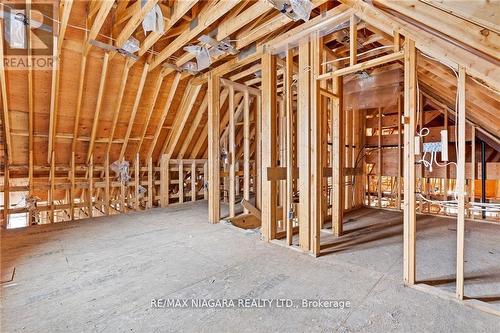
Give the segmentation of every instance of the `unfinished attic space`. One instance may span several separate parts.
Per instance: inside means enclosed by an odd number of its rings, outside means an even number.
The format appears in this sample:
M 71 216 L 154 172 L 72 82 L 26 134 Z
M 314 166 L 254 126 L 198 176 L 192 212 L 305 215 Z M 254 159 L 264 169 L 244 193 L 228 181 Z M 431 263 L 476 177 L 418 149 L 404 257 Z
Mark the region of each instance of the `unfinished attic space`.
M 88 0 L 0 0 L 0 146 L 1 332 L 496 332 L 500 332 L 500 1 L 410 0 Z

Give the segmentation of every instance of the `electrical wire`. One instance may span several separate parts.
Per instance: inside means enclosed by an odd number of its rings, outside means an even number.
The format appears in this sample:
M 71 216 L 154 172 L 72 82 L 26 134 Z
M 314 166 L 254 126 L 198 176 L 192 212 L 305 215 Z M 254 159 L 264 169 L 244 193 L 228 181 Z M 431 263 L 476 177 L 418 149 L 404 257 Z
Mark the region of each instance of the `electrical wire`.
M 67 26 L 81 31 L 89 32 L 92 30 L 85 27 L 83 27 L 75 25 L 68 23 Z M 43 13 L 41 13 L 42 16 L 50 20 L 55 23 L 60 24 L 62 23 L 58 20 Z M 110 36 L 100 33 L 98 33 L 98 36 L 102 37 L 108 40 L 109 41 L 116 41 L 116 39 Z M 160 53 L 151 49 L 149 49 L 145 52 L 153 55 L 157 55 Z M 173 60 L 175 63 L 178 59 L 179 58 L 172 55 L 166 59 Z M 2 3 L 0 3 L 1 6 L 8 8 L 12 10 L 16 9 L 6 4 Z

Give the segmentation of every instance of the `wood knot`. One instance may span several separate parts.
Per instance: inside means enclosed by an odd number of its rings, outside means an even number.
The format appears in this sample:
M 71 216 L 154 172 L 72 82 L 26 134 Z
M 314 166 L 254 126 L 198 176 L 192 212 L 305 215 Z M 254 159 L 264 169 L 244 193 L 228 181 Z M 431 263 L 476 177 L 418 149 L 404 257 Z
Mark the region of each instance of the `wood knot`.
M 490 33 L 488 29 L 484 28 L 486 29 L 482 29 L 481 32 L 481 34 L 486 37 L 487 36 L 489 36 L 489 32 Z

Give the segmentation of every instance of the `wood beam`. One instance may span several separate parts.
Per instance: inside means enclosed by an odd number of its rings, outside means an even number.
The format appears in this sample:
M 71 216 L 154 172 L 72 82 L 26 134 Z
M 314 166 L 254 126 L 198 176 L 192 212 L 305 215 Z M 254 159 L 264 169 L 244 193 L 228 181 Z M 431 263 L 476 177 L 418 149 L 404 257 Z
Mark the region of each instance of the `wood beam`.
M 414 139 L 416 127 L 416 104 L 417 98 L 416 75 L 416 55 L 415 42 L 409 38 L 405 44 L 404 50 L 405 54 L 404 59 L 404 217 L 404 281 L 406 285 L 414 285 L 416 275 L 415 270 L 416 217 L 415 190 L 415 150 Z
M 231 218 L 235 216 L 235 167 L 236 163 L 235 144 L 235 115 L 234 98 L 235 100 L 234 91 L 234 87 L 231 85 L 229 85 L 229 103 L 227 112 L 229 116 L 229 125 L 228 123 L 229 131 L 228 139 L 229 151 L 229 217 Z
M 139 106 L 142 95 L 143 90 L 148 72 L 149 65 L 147 62 L 144 66 L 140 80 L 137 88 L 135 100 L 132 108 L 127 129 L 122 147 L 120 153 L 119 160 L 122 160 L 125 154 L 128 143 L 137 111 Z
M 180 80 L 182 73 L 176 73 L 169 91 L 160 119 L 158 123 L 152 140 L 150 146 L 149 150 L 147 154 L 147 158 L 151 158 L 155 148 L 164 123 L 167 116 L 169 112 L 174 97 Z
M 185 0 L 181 1 L 177 1 L 173 4 L 173 8 L 171 10 L 171 14 L 166 25 L 164 29 L 164 33 L 159 33 L 154 31 L 150 32 L 143 42 L 142 42 L 140 50 L 138 51 L 138 55 L 141 56 L 145 54 L 164 34 L 168 33 L 171 28 L 199 1 L 197 0 Z
M 163 81 L 163 80 L 165 76 L 163 70 L 158 76 L 154 84 L 153 90 L 153 94 L 152 98 L 146 117 L 143 128 L 140 135 L 140 140 L 137 145 L 136 151 L 139 155 L 146 133 L 150 123 L 151 119 L 159 94 Z M 146 158 L 147 162 L 148 158 Z
M 144 18 L 158 2 L 158 0 L 147 0 L 143 5 L 141 0 L 141 5 L 138 9 L 127 22 L 127 24 L 120 31 L 116 39 L 115 44 L 116 47 L 121 48 L 125 43 L 132 35 L 136 29 L 142 22 Z
M 460 65 L 459 72 L 457 89 L 458 99 L 458 141 L 457 164 L 457 175 L 456 191 L 458 198 L 457 223 L 457 236 L 456 289 L 456 295 L 458 299 L 463 300 L 464 298 L 464 256 L 465 234 L 465 216 L 466 212 L 465 207 L 465 195 L 466 191 L 465 178 L 465 172 L 466 152 L 465 148 L 466 136 L 466 111 L 465 107 L 466 81 L 466 75 L 465 68 Z
M 93 152 L 93 150 L 96 136 L 99 122 L 99 118 L 100 112 L 102 105 L 102 100 L 104 93 L 106 81 L 107 70 L 109 62 L 109 53 L 106 52 L 104 56 L 103 62 L 103 66 L 101 70 L 101 74 L 98 93 L 97 96 L 97 100 L 96 105 L 91 132 L 90 140 L 86 159 L 88 163 Z
M 95 18 L 91 28 L 84 43 L 82 53 L 82 57 L 86 57 L 91 47 L 90 40 L 95 40 L 108 15 L 114 4 L 114 1 L 100 1 L 100 7 L 98 12 Z
M 276 122 L 277 111 L 276 74 L 277 69 L 276 56 L 266 52 L 262 57 L 262 126 L 261 131 L 262 135 L 261 156 L 262 169 L 265 176 L 261 178 L 262 204 L 262 225 L 261 230 L 263 238 L 267 240 L 271 240 L 275 238 L 276 232 L 277 186 L 275 181 L 268 179 L 269 168 L 277 167 L 276 144 L 277 125 Z
M 209 210 L 209 222 L 214 223 L 218 223 L 220 219 L 220 148 L 219 143 L 220 133 L 220 129 L 219 125 L 220 121 L 220 81 L 218 76 L 210 73 L 208 77 L 208 88 L 207 92 L 208 96 L 208 167 L 209 171 L 208 178 L 208 186 L 209 196 L 208 200 Z
M 178 143 L 184 128 L 195 103 L 202 86 L 200 85 L 194 86 L 189 84 L 186 90 L 187 98 L 178 110 L 173 124 L 172 129 L 167 138 L 164 145 L 162 150 L 162 154 L 166 153 L 169 158 L 171 158 Z

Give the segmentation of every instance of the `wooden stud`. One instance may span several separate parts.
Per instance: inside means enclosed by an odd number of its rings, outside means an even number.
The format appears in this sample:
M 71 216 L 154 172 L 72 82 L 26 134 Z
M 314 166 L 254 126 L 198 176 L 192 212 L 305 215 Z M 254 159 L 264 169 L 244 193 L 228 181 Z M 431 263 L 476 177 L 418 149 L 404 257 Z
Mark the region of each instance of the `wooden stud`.
M 293 51 L 288 49 L 286 57 L 285 80 L 286 124 L 286 165 L 287 169 L 286 184 L 285 214 L 284 219 L 286 222 L 286 239 L 287 245 L 291 246 L 293 242 L 293 220 L 292 216 L 293 212 L 292 210 L 293 200 L 293 170 L 294 166 L 293 161 L 293 142 L 292 144 L 293 136 L 293 92 L 292 87 L 294 62 L 293 61 Z
M 267 176 L 268 172 L 268 168 L 276 167 L 276 115 L 277 110 L 276 93 L 276 57 L 269 53 L 265 53 L 262 56 L 262 127 L 261 131 L 262 135 L 261 157 L 262 169 L 265 175 L 261 180 L 262 201 L 261 206 L 262 215 L 261 226 L 263 239 L 270 240 L 275 239 L 276 229 L 277 187 L 275 181 L 270 181 Z
M 179 188 L 178 193 L 179 199 L 179 203 L 183 203 L 184 201 L 184 177 L 183 162 L 181 159 L 178 163 L 178 182 Z
M 465 184 L 465 168 L 466 154 L 465 145 L 466 137 L 465 133 L 466 127 L 466 95 L 466 75 L 465 68 L 460 65 L 459 72 L 457 89 L 458 99 L 458 134 L 457 171 L 457 177 L 456 190 L 458 198 L 457 221 L 457 238 L 456 291 L 457 299 L 464 300 L 464 256 L 465 234 L 465 216 L 466 212 L 465 207 L 465 195 L 466 191 Z
M 168 155 L 161 155 L 160 170 L 160 205 L 162 208 L 166 207 L 169 203 L 169 178 L 170 174 L 169 169 L 169 160 L 167 156 Z
M 235 147 L 235 131 L 234 98 L 234 89 L 232 85 L 229 88 L 229 105 L 227 111 L 229 115 L 229 139 L 228 137 L 229 154 L 229 216 L 230 218 L 235 216 L 235 166 L 236 162 Z
M 323 188 L 323 177 L 322 148 L 323 143 L 322 136 L 322 125 L 320 87 L 320 81 L 315 79 L 321 74 L 321 62 L 322 40 L 319 35 L 319 32 L 314 32 L 311 38 L 311 64 L 312 74 L 310 77 L 311 81 L 310 108 L 310 125 L 311 135 L 310 139 L 311 145 L 311 170 L 310 178 L 311 190 L 311 239 L 310 244 L 311 252 L 317 256 L 320 254 L 320 234 L 321 222 L 323 219 L 322 202 Z
M 192 202 L 196 201 L 197 197 L 196 180 L 197 180 L 196 163 L 194 160 L 191 164 L 191 200 Z
M 357 43 L 358 45 L 357 36 L 357 25 L 356 21 L 357 19 L 355 15 L 351 15 L 350 20 L 349 38 L 350 54 L 350 66 L 354 66 L 357 62 Z
M 377 135 L 378 143 L 378 150 L 377 173 L 377 186 L 378 204 L 378 208 L 382 208 L 382 148 L 382 109 L 380 106 L 378 109 L 378 137 Z
M 147 208 L 149 209 L 153 207 L 154 190 L 153 181 L 153 161 L 152 157 L 149 157 L 147 161 L 148 165 L 148 174 L 147 197 L 148 195 L 146 207 Z
M 88 164 L 89 162 L 88 169 L 88 187 L 87 196 L 88 214 L 87 214 L 89 218 L 93 217 L 93 192 L 94 184 L 93 159 L 93 155 L 91 155 Z
M 472 205 L 475 201 L 475 189 L 476 169 L 477 165 L 476 164 L 476 126 L 472 125 L 471 136 L 471 174 L 470 178 L 471 182 L 470 187 L 470 202 Z M 475 217 L 474 210 L 470 209 L 470 216 L 474 221 Z
M 208 165 L 209 173 L 208 178 L 209 222 L 214 223 L 218 223 L 220 219 L 220 154 L 219 147 L 220 129 L 219 125 L 220 119 L 220 106 L 219 102 L 220 94 L 220 81 L 218 76 L 211 73 L 210 72 L 208 82 Z
M 243 185 L 243 199 L 249 202 L 250 198 L 250 102 L 249 93 L 247 90 L 244 94 L 244 99 L 243 124 L 244 128 L 243 149 L 244 150 L 243 157 L 243 170 L 244 174 Z M 244 214 L 248 214 L 248 210 L 244 207 Z
M 70 211 L 71 221 L 75 220 L 75 187 L 76 181 L 75 176 L 76 178 L 75 171 L 76 173 L 75 162 L 75 153 L 74 150 L 71 154 L 71 165 L 70 180 L 71 184 L 70 191 Z
M 105 203 L 104 204 L 104 211 L 105 215 L 109 215 L 110 211 L 110 176 L 109 159 L 109 155 L 106 155 L 104 167 L 105 179 L 104 199 Z
M 135 210 L 139 210 L 140 206 L 140 191 L 139 193 L 140 185 L 140 159 L 139 154 L 136 154 L 134 166 L 134 193 L 135 191 L 134 200 L 134 208 Z
M 416 240 L 416 217 L 415 194 L 415 152 L 414 139 L 416 127 L 416 101 L 417 97 L 416 76 L 416 55 L 415 42 L 408 38 L 404 50 L 405 54 L 404 61 L 404 117 L 409 120 L 404 124 L 404 218 L 404 280 L 405 284 L 411 285 L 415 284 L 415 280 L 416 274 L 415 270 L 416 266 L 415 260 Z

